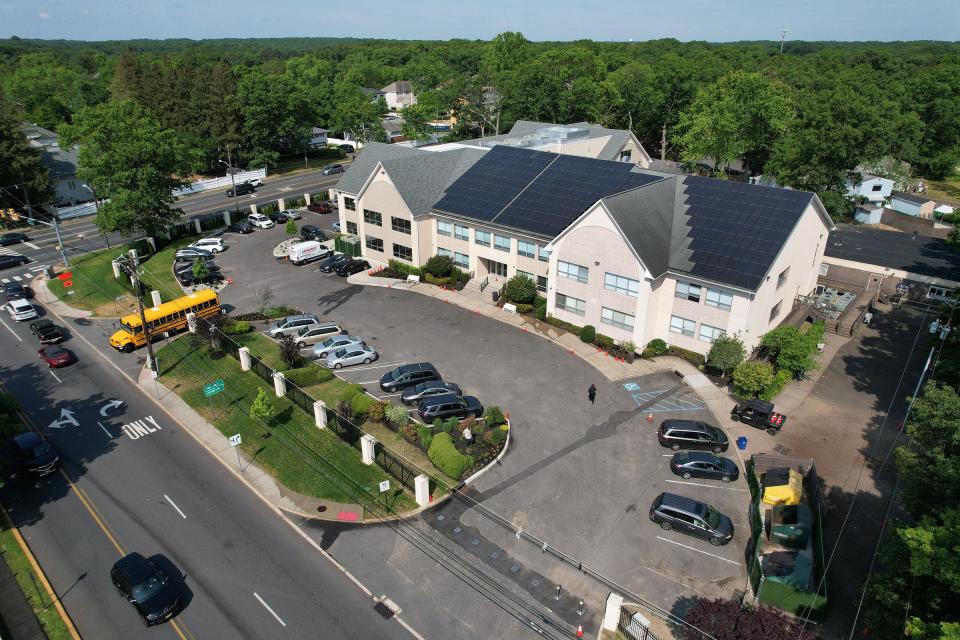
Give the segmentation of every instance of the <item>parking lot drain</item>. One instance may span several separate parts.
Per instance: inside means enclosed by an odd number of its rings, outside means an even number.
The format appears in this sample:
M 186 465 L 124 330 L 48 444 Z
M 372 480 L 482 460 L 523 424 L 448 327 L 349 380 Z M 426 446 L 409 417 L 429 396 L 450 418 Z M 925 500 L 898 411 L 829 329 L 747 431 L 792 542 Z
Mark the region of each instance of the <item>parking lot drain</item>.
M 539 578 L 535 578 L 531 581 L 531 585 L 535 588 L 540 586 L 542 582 Z
M 496 560 L 499 556 L 499 552 L 495 551 L 494 551 L 490 553 L 489 558 L 492 560 Z
M 445 515 L 441 514 L 436 517 L 437 522 L 438 521 L 442 521 L 441 522 L 445 520 Z
M 453 533 L 457 535 L 458 535 L 462 532 L 462 528 L 460 527 L 456 527 L 453 529 Z
M 374 609 L 385 619 L 390 619 L 394 616 L 394 612 L 389 606 L 382 602 L 378 602 L 374 605 Z
M 511 573 L 518 573 L 520 570 L 520 566 L 516 565 L 512 565 L 510 568 Z
M 480 540 L 476 538 L 472 540 L 471 543 L 474 546 L 479 546 L 480 542 Z

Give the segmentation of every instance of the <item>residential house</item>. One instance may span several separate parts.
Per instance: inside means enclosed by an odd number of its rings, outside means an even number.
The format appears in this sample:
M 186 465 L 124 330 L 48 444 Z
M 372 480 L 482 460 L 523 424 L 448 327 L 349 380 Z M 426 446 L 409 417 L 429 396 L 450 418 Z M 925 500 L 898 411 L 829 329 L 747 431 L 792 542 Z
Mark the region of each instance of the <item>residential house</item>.
M 379 90 L 384 98 L 388 108 L 392 110 L 400 110 L 417 102 L 411 83 L 405 80 L 401 80 L 393 82 Z
M 860 198 L 864 198 L 869 202 L 873 204 L 880 204 L 889 199 L 895 186 L 895 181 L 890 179 L 877 176 L 867 173 L 862 173 L 859 181 L 848 180 L 846 184 L 847 190 L 847 196 L 855 199 Z
M 855 220 L 860 223 L 873 225 L 881 223 L 884 210 L 883 207 L 868 203 L 858 205 L 855 209 L 854 214 Z
M 502 144 L 492 146 L 461 144 L 416 149 L 371 143 L 338 183 L 341 223 L 346 231 L 363 237 L 364 256 L 375 261 L 400 260 L 419 265 L 436 254 L 447 255 L 478 282 L 488 278 L 495 283 L 520 274 L 531 278 L 548 301 L 548 313 L 577 325 L 593 324 L 603 334 L 643 346 L 656 337 L 703 354 L 721 333 L 740 333 L 749 347 L 756 346 L 761 335 L 787 318 L 798 296 L 812 292 L 832 222 L 815 194 L 698 177 L 649 171 L 629 162 L 562 153 L 554 152 Z
M 49 170 L 49 181 L 54 194 L 54 204 L 60 206 L 73 205 L 94 200 L 92 192 L 85 187 L 83 181 L 77 177 L 78 155 L 77 147 L 65 149 L 60 146 L 56 133 L 35 124 L 26 124 L 20 128 L 31 146 L 41 150 L 41 163 Z
M 896 191 L 892 193 L 890 200 L 890 208 L 901 213 L 925 219 L 932 219 L 937 203 L 923 195 Z
M 328 130 L 321 127 L 312 127 L 310 143 L 309 143 L 312 148 L 322 148 L 326 147 L 328 140 Z

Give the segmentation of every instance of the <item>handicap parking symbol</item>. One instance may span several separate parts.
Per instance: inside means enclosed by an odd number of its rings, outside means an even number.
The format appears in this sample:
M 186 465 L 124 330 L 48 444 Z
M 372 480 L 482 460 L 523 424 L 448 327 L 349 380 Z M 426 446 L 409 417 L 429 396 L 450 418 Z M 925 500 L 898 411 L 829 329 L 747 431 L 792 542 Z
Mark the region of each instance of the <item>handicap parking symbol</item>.
M 632 382 L 628 383 L 623 384 L 625 390 L 628 391 L 637 391 L 640 389 L 640 385 L 636 383 Z

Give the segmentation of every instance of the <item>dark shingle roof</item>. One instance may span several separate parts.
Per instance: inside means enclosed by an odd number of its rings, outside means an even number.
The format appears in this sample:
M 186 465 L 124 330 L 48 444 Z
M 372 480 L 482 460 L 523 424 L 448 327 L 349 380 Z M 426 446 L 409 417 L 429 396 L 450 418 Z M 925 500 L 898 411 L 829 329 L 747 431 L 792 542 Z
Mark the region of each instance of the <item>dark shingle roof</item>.
M 383 160 L 382 165 L 410 210 L 415 217 L 431 210 L 432 206 L 441 196 L 444 190 L 483 156 L 486 152 L 481 149 L 464 148 L 443 152 L 432 152 L 426 151 L 408 156 Z
M 891 194 L 891 198 L 894 198 L 915 204 L 922 205 L 930 201 L 932 199 L 921 196 L 899 191 L 895 191 Z
M 849 225 L 839 225 L 830 235 L 825 251 L 827 257 L 835 258 L 906 271 L 911 273 L 948 280 L 960 281 L 960 254 L 947 242 L 941 239 L 914 235 L 909 233 Z
M 380 161 L 390 159 L 410 156 L 421 153 L 429 153 L 410 147 L 373 142 L 368 142 L 355 157 L 352 163 L 345 165 L 345 171 L 335 187 L 339 191 L 350 194 L 357 194 L 366 182 L 373 170 Z

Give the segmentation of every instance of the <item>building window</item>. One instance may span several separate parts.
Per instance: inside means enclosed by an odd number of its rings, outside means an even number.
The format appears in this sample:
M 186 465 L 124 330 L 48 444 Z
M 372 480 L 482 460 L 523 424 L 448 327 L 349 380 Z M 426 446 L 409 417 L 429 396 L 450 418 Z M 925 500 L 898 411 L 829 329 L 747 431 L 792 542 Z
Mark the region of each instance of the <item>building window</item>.
M 456 239 L 465 241 L 469 241 L 469 228 L 465 226 L 459 225 L 455 225 L 454 231 Z
M 605 289 L 633 297 L 638 297 L 639 287 L 639 281 L 610 273 L 605 273 Z
M 701 286 L 683 282 L 677 282 L 675 294 L 675 297 L 698 303 L 700 302 L 701 294 Z
M 475 233 L 475 242 L 476 244 L 489 247 L 491 244 L 491 233 L 486 231 L 476 230 Z
M 511 243 L 510 238 L 506 236 L 502 236 L 498 234 L 494 234 L 494 248 L 501 251 L 508 252 L 508 254 L 511 250 Z
M 821 263 L 819 270 L 819 275 L 822 276 L 826 276 L 828 272 L 829 266 L 827 263 Z
M 365 244 L 368 249 L 379 252 L 384 252 L 383 243 L 382 239 L 367 235 L 365 238 Z
M 557 293 L 556 298 L 556 307 L 577 315 L 584 316 L 586 311 L 586 305 L 585 301 Z
M 525 241 L 518 241 L 518 255 L 530 258 L 534 258 L 535 256 L 536 245 L 533 243 Z
M 371 225 L 382 226 L 382 213 L 366 209 L 364 209 L 364 222 Z
M 357 227 L 357 223 L 348 221 L 346 224 L 346 229 L 348 234 L 356 235 L 358 230 Z
M 623 329 L 632 331 L 634 327 L 635 316 L 604 307 L 602 307 L 601 322 Z
M 536 280 L 537 284 L 537 290 L 543 292 L 547 292 L 548 288 L 548 278 L 545 276 L 537 276 Z
M 725 333 L 725 330 L 707 325 L 700 324 L 699 339 L 711 343 Z
M 582 283 L 588 283 L 589 268 L 562 261 L 558 261 L 558 275 Z
M 950 293 L 948 289 L 942 287 L 936 286 L 930 286 L 928 291 L 927 298 L 948 298 Z
M 626 150 L 621 150 L 619 158 L 621 162 L 629 162 L 631 159 L 632 151 L 628 149 Z
M 771 309 L 769 317 L 769 321 L 772 321 L 779 315 L 782 303 L 782 300 L 775 305 Z
M 872 191 L 874 192 L 878 192 L 882 190 L 882 184 L 875 184 L 873 185 L 872 186 Z
M 394 257 L 408 261 L 412 261 L 412 249 L 408 247 L 394 243 L 393 246 L 393 255 Z
M 464 269 L 469 269 L 470 261 L 469 255 L 458 252 L 455 252 L 453 259 L 454 264 Z
M 453 257 L 453 253 L 451 250 L 443 248 L 438 248 L 437 251 L 437 255 L 450 257 L 452 258 Z
M 531 280 L 531 281 L 535 281 L 536 279 L 534 275 L 534 274 L 517 269 L 516 275 L 525 277 Z
M 732 294 L 722 292 L 718 290 L 707 288 L 705 304 L 708 306 L 715 307 L 722 310 L 728 311 L 731 309 L 733 298 Z
M 779 274 L 777 284 L 777 288 L 780 288 L 786 281 L 789 271 L 789 267 L 784 270 Z
M 696 324 L 694 321 L 677 316 L 671 316 L 670 331 L 684 335 L 684 336 L 693 337 L 694 335 Z
M 354 198 L 344 197 L 344 206 L 346 210 L 352 211 L 356 211 L 356 206 Z
M 397 232 L 404 233 L 410 235 L 411 233 L 411 224 L 410 220 L 405 219 L 396 217 L 391 218 L 392 225 L 392 229 Z
M 537 249 L 538 253 L 538 257 L 540 261 L 549 262 L 549 258 L 550 252 L 543 246 L 538 245 Z
M 444 236 L 451 236 L 452 232 L 452 224 L 449 222 L 437 220 L 437 234 Z

